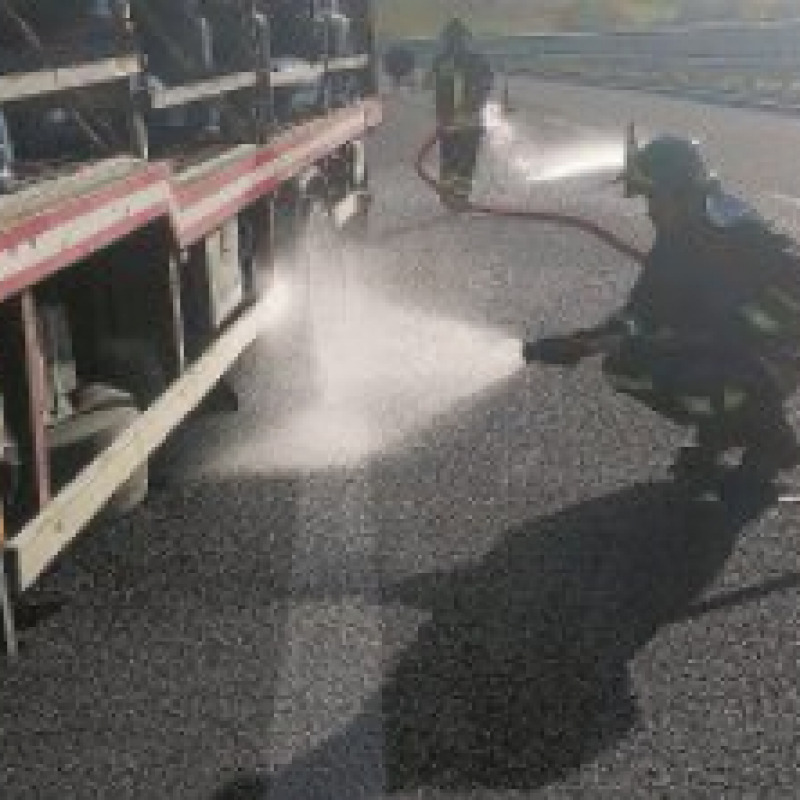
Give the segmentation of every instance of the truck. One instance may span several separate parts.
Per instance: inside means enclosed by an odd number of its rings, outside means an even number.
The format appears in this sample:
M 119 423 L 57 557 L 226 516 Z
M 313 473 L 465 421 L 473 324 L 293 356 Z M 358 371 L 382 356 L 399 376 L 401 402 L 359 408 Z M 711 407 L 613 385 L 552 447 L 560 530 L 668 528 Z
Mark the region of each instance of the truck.
M 0 603 L 6 652 L 17 654 L 15 611 L 27 592 L 99 513 L 124 513 L 146 497 L 150 461 L 173 430 L 204 400 L 261 331 L 281 292 L 273 270 L 276 241 L 299 236 L 311 208 L 321 208 L 341 226 L 364 222 L 370 202 L 365 139 L 383 117 L 377 86 L 372 0 L 0 0 L 0 552 Z

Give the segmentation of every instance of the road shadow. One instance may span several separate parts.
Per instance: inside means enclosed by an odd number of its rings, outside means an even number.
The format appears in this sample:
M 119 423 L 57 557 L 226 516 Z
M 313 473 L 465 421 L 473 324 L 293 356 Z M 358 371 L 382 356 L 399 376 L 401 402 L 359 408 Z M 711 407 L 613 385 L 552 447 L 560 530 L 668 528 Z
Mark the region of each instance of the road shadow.
M 383 588 L 384 605 L 423 608 L 429 616 L 414 642 L 389 669 L 385 685 L 345 730 L 275 774 L 242 776 L 217 792 L 214 800 L 340 800 L 412 793 L 424 787 L 453 792 L 480 789 L 530 791 L 559 780 L 613 745 L 637 723 L 637 707 L 629 676 L 629 661 L 663 626 L 703 613 L 703 605 L 692 606 L 721 571 L 743 528 L 770 506 L 771 498 L 759 493 L 741 493 L 726 503 L 695 502 L 677 486 L 667 482 L 633 486 L 617 493 L 595 499 L 508 531 L 494 550 L 474 566 L 448 573 L 428 574 Z M 378 718 L 383 728 L 380 786 L 366 774 L 364 732 L 374 728 Z

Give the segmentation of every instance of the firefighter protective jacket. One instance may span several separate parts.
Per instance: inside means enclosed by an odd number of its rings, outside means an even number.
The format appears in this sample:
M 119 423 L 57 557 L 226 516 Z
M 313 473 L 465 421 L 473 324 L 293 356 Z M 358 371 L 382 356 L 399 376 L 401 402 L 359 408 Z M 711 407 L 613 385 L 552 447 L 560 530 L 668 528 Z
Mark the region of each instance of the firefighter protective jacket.
M 489 63 L 485 57 L 466 48 L 451 48 L 441 53 L 436 57 L 432 66 L 430 79 L 432 80 L 435 92 L 436 113 L 439 126 L 470 127 L 481 127 L 481 111 L 492 88 L 493 74 Z
M 643 270 L 618 318 L 631 334 L 707 344 L 730 356 L 751 355 L 782 370 L 798 371 L 800 349 L 800 253 L 792 239 L 775 231 L 753 211 L 728 196 L 713 196 L 707 199 L 703 213 L 686 228 L 667 235 L 658 235 Z

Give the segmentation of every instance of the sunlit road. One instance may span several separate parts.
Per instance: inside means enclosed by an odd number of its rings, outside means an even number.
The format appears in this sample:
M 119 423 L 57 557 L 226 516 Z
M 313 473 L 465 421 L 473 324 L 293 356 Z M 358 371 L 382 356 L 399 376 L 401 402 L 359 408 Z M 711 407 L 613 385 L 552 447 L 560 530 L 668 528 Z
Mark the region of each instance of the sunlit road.
M 444 211 L 414 175 L 411 161 L 431 122 L 426 96 L 406 90 L 389 93 L 386 124 L 372 142 L 375 203 L 367 241 L 343 243 L 314 223 L 304 252 L 281 268 L 291 278 L 284 320 L 246 356 L 233 379 L 242 397 L 239 412 L 196 419 L 166 452 L 167 476 L 143 509 L 122 523 L 94 527 L 41 585 L 40 597 L 65 596 L 65 606 L 25 634 L 23 659 L 3 666 L 0 696 L 0 798 L 275 800 L 591 798 L 791 798 L 800 780 L 798 666 L 799 508 L 745 497 L 727 505 L 690 503 L 668 480 L 668 465 L 686 434 L 608 389 L 595 361 L 571 371 L 520 365 L 519 338 L 590 325 L 619 304 L 636 273 L 634 265 L 584 235 L 513 221 L 456 217 Z M 715 167 L 770 215 L 800 236 L 800 125 L 796 119 L 645 96 L 517 80 L 511 86 L 516 113 L 487 142 L 476 191 L 482 198 L 583 212 L 646 247 L 650 233 L 639 203 L 623 200 L 607 180 L 621 159 L 622 127 L 632 117 L 647 131 L 686 132 L 703 138 Z

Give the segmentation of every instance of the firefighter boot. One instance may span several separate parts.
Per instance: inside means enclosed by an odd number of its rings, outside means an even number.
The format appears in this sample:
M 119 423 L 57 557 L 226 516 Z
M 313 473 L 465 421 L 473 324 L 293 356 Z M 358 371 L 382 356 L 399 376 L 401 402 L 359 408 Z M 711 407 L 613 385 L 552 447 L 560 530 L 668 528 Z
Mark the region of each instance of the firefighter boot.
M 681 447 L 673 463 L 670 467 L 670 471 L 676 479 L 684 482 L 702 484 L 704 485 L 717 480 L 720 468 L 719 461 L 720 454 L 718 450 L 706 447 L 701 444 Z
M 795 432 L 782 414 L 772 415 L 772 419 L 762 419 L 758 425 L 753 428 L 746 444 L 740 467 L 741 476 L 749 482 L 760 484 L 767 484 L 773 482 L 780 472 L 794 468 L 800 463 L 800 449 Z
M 721 464 L 721 457 L 731 445 L 729 434 L 716 420 L 710 420 L 705 424 L 701 424 L 697 431 L 697 443 L 693 446 L 687 446 L 680 449 L 670 469 L 676 480 L 696 487 L 700 492 L 718 489 L 723 472 Z

